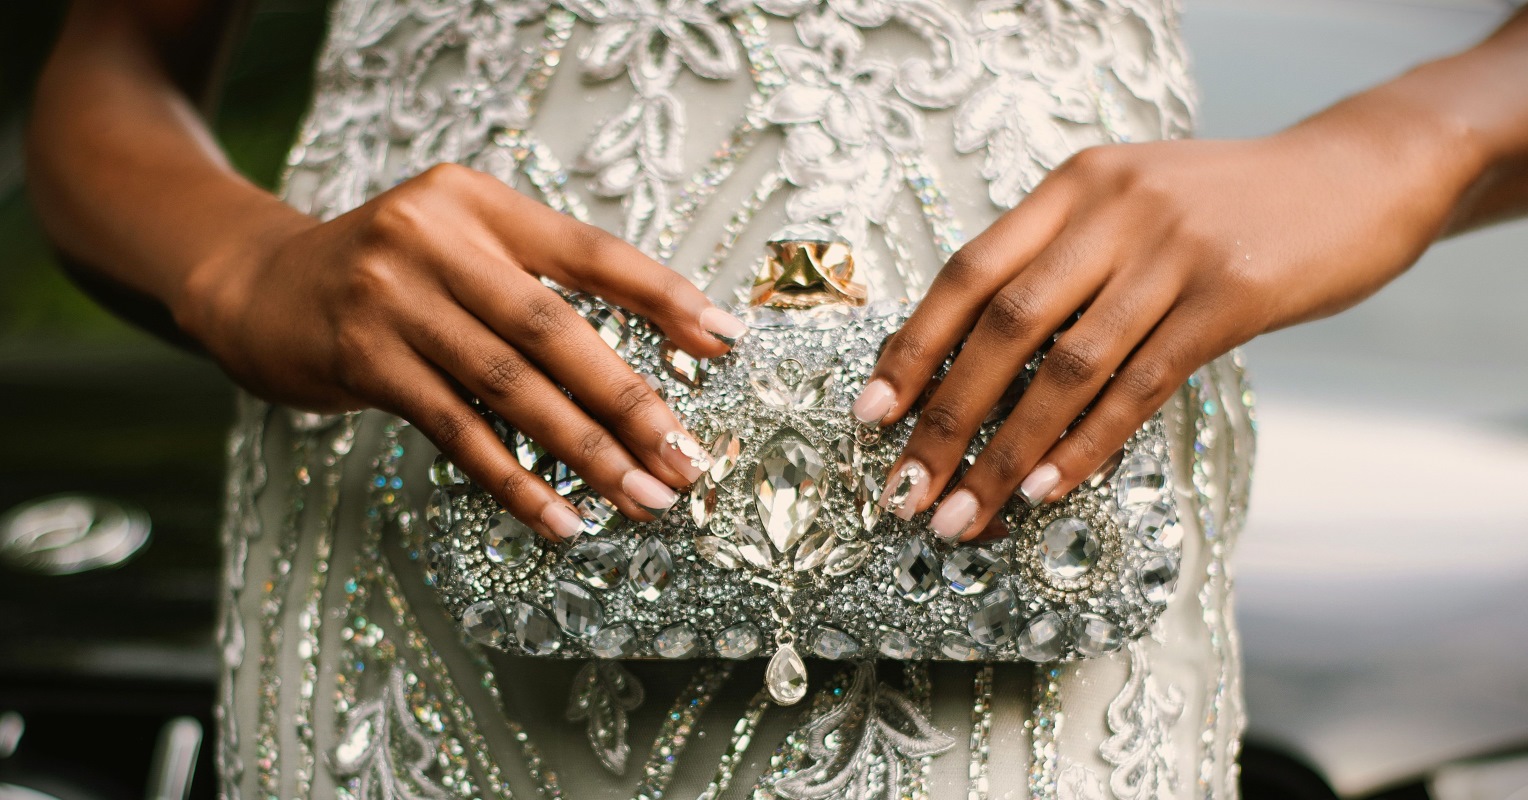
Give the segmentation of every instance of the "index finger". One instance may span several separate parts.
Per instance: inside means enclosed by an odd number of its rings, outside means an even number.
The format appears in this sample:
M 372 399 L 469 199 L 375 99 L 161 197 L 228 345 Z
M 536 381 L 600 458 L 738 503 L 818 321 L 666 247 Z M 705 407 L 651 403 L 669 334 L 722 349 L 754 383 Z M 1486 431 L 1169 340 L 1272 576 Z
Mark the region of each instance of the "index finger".
M 926 387 L 938 367 L 971 331 L 986 305 L 1017 271 L 1034 259 L 1062 229 L 1067 215 L 1066 193 L 1056 180 L 1046 181 L 1018 205 L 957 251 L 943 267 L 912 315 L 897 333 L 890 337 L 870 377 L 853 406 L 853 413 L 862 423 L 886 425 L 905 415 Z

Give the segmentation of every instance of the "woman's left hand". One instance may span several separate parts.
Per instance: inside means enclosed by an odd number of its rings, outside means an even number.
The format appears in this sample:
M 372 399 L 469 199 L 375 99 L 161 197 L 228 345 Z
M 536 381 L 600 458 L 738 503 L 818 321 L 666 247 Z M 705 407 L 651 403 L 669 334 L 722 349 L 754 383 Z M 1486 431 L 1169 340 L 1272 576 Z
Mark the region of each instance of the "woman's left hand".
M 1468 179 L 1452 130 L 1361 104 L 1355 109 L 1338 108 L 1270 138 L 1241 141 L 1170 141 L 1097 147 L 1080 152 L 1048 177 L 1029 197 L 953 255 L 906 326 L 892 337 L 854 409 L 863 422 L 886 424 L 907 413 L 926 389 L 938 365 L 959 346 L 953 366 L 919 412 L 915 429 L 882 494 L 907 496 L 894 512 L 905 519 L 935 504 L 984 419 L 1037 350 L 1078 311 L 1081 317 L 1057 339 L 1012 413 L 936 512 L 929 525 L 942 538 L 973 539 L 1017 490 L 1031 504 L 1054 501 L 1082 482 L 1126 441 L 1195 369 L 1258 334 L 1337 312 L 1371 294 L 1410 265 L 1442 230 Z

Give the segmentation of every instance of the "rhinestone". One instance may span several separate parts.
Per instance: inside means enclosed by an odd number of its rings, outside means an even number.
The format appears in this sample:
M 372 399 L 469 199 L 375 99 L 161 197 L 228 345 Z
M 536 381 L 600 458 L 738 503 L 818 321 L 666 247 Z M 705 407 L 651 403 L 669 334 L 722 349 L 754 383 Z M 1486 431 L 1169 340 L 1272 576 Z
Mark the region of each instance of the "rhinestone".
M 455 464 L 442 455 L 437 455 L 430 469 L 429 478 L 432 485 L 439 487 L 447 487 L 461 485 L 467 483 L 467 478 Z
M 1097 657 L 1119 649 L 1124 643 L 1118 628 L 1113 622 L 1094 614 L 1083 614 L 1078 617 L 1075 627 L 1075 648 L 1081 654 L 1088 657 Z
M 1158 501 L 1147 508 L 1141 515 L 1134 532 L 1136 537 L 1145 545 L 1156 550 L 1165 550 L 1177 547 L 1182 541 L 1182 530 L 1178 522 L 1176 511 L 1172 506 L 1163 501 Z
M 691 515 L 696 525 L 703 529 L 707 528 L 717 506 L 718 494 L 716 487 L 708 475 L 702 475 L 692 487 L 690 495 L 690 507 Z
M 733 539 L 741 556 L 750 564 L 763 569 L 769 569 L 773 567 L 773 555 L 772 548 L 768 540 L 760 530 L 744 523 L 740 522 L 736 524 Z
M 482 540 L 485 556 L 492 562 L 515 566 L 523 563 L 531 556 L 537 545 L 537 534 L 507 512 L 501 511 L 491 516 L 482 534 Z
M 742 565 L 744 558 L 737 546 L 727 540 L 712 536 L 699 536 L 694 541 L 695 550 L 706 562 L 725 570 L 732 570 L 737 569 Z
M 425 577 L 428 584 L 434 586 L 439 586 L 447 579 L 455 568 L 457 556 L 449 551 L 444 545 L 438 542 L 433 542 L 426 548 L 426 562 Z
M 566 464 L 560 461 L 554 461 L 548 468 L 545 476 L 556 492 L 561 496 L 566 497 L 587 487 L 587 483 Z
M 828 659 L 837 660 L 852 658 L 859 653 L 861 648 L 860 643 L 847 633 L 832 627 L 824 627 L 819 630 L 813 645 L 813 651 L 818 655 Z
M 538 466 L 546 456 L 545 450 L 538 444 L 521 433 L 517 431 L 514 435 L 514 443 L 513 448 L 517 460 L 523 468 L 529 471 L 537 471 Z
M 670 586 L 673 569 L 673 564 L 669 548 L 654 534 L 645 539 L 636 549 L 631 558 L 628 569 L 628 575 L 634 592 L 639 598 L 649 602 L 654 602 L 664 595 Z
M 861 445 L 853 434 L 846 434 L 838 439 L 834 447 L 835 463 L 839 479 L 845 487 L 853 488 L 857 486 L 859 478 L 864 471 L 863 454 Z
M 919 648 L 912 638 L 904 632 L 895 628 L 888 628 L 883 631 L 879 645 L 880 653 L 888 658 L 902 660 L 910 660 L 918 656 Z
M 676 659 L 689 658 L 697 652 L 699 643 L 699 636 L 689 624 L 681 623 L 666 628 L 654 636 L 653 643 L 654 652 L 665 658 Z
M 977 660 L 984 654 L 978 644 L 967 635 L 953 631 L 946 631 L 943 635 L 940 642 L 940 652 L 952 660 L 965 661 Z
M 619 584 L 624 578 L 627 564 L 620 547 L 613 542 L 602 540 L 589 540 L 578 543 L 568 550 L 565 557 L 575 576 L 586 584 L 597 589 L 610 589 Z
M 1114 477 L 1123 460 L 1125 453 L 1125 449 L 1119 449 L 1087 479 L 1087 484 L 1092 488 L 1098 488 L 1102 486 Z
M 507 635 L 507 627 L 503 613 L 490 601 L 480 601 L 469 606 L 464 612 L 462 618 L 463 628 L 472 639 L 480 643 L 494 647 L 502 647 Z
M 881 488 L 879 482 L 871 475 L 867 473 L 859 476 L 854 486 L 853 503 L 858 516 L 858 520 L 865 531 L 872 531 L 881 517 L 884 510 L 879 503 Z
M 755 623 L 745 621 L 729 627 L 716 636 L 713 642 L 714 649 L 719 657 L 730 659 L 745 659 L 756 653 L 762 643 L 762 634 Z
M 620 352 L 627 340 L 628 334 L 625 316 L 616 309 L 608 307 L 597 307 L 589 313 L 586 317 L 603 341 L 613 350 Z
M 1164 556 L 1156 556 L 1146 561 L 1141 567 L 1138 578 L 1139 586 L 1144 598 L 1154 605 L 1165 605 L 1174 593 L 1179 575 L 1178 565 L 1171 559 Z
M 968 629 L 973 639 L 984 646 L 997 647 L 1006 645 L 1013 641 L 1016 634 L 1019 621 L 1015 614 L 1015 600 L 1013 595 L 1007 588 L 998 588 L 991 592 L 973 613 L 968 622 Z
M 1053 661 L 1063 656 L 1065 643 L 1065 626 L 1059 614 L 1053 611 L 1047 611 L 1031 619 L 1018 635 L 1018 652 L 1023 658 L 1040 663 Z
M 962 595 L 981 595 L 1006 567 L 1006 564 L 989 550 L 975 547 L 961 547 L 948 557 L 941 572 L 953 592 Z
M 868 543 L 857 541 L 839 543 L 828 556 L 823 569 L 824 574 L 830 577 L 839 577 L 856 571 L 865 563 L 872 551 Z
M 1132 511 L 1155 502 L 1159 499 L 1166 484 L 1166 470 L 1161 461 L 1149 455 L 1143 454 L 1135 454 L 1125 461 L 1115 475 L 1115 490 L 1117 503 L 1123 510 Z
M 637 650 L 637 643 L 635 631 L 629 624 L 620 624 L 603 628 L 594 634 L 589 643 L 590 650 L 596 657 L 610 659 L 624 658 L 633 655 Z
M 718 483 L 724 480 L 735 470 L 740 456 L 742 443 L 740 437 L 734 432 L 724 430 L 712 444 L 710 448 L 712 463 L 709 473 L 711 480 Z
M 780 646 L 770 660 L 765 672 L 765 683 L 773 699 L 779 704 L 790 705 L 800 701 L 805 696 L 807 689 L 807 675 L 804 663 L 792 644 L 786 643 Z
M 514 633 L 521 647 L 527 654 L 534 656 L 550 655 L 560 649 L 562 640 L 554 621 L 541 609 L 528 603 L 520 602 L 516 607 L 514 618 Z
M 450 495 L 443 489 L 437 489 L 429 496 L 425 509 L 425 519 L 439 532 L 448 533 L 454 518 Z
M 682 350 L 670 341 L 665 340 L 660 348 L 661 358 L 668 372 L 684 384 L 692 388 L 698 388 L 708 372 L 709 366 L 707 359 L 698 359 Z
M 896 556 L 893 575 L 897 588 L 905 598 L 919 603 L 927 601 L 937 593 L 940 585 L 938 580 L 940 569 L 938 558 L 927 544 L 920 538 L 911 538 Z
M 909 462 L 901 467 L 896 476 L 895 482 L 890 489 L 890 495 L 885 504 L 886 508 L 893 511 L 900 510 L 907 502 L 911 498 L 914 488 L 923 483 L 928 477 L 925 469 L 918 462 Z
M 821 454 L 799 433 L 787 429 L 773 439 L 759 457 L 754 477 L 757 508 L 764 531 L 781 553 L 787 553 L 808 530 L 820 511 L 823 500 L 821 484 L 825 469 Z
M 560 627 L 570 634 L 581 638 L 589 636 L 603 624 L 604 616 L 603 608 L 590 591 L 576 582 L 565 580 L 558 582 L 553 601 L 553 614 Z
M 763 403 L 773 408 L 783 410 L 790 410 L 793 401 L 791 388 L 778 378 L 774 372 L 761 369 L 750 372 L 749 381 L 755 393 Z
M 837 541 L 835 537 L 824 529 L 816 528 L 799 543 L 794 562 L 794 569 L 799 572 L 809 571 L 817 568 L 825 564 Z
M 617 530 L 625 524 L 626 520 L 618 511 L 612 503 L 596 494 L 591 493 L 581 497 L 574 505 L 582 519 L 583 528 L 582 533 L 590 535 L 598 535 Z
M 1096 537 L 1086 523 L 1079 519 L 1071 517 L 1065 517 L 1049 523 L 1041 534 L 1040 547 L 1042 565 L 1048 571 L 1061 579 L 1075 579 L 1087 573 L 1096 563 L 1100 547 Z

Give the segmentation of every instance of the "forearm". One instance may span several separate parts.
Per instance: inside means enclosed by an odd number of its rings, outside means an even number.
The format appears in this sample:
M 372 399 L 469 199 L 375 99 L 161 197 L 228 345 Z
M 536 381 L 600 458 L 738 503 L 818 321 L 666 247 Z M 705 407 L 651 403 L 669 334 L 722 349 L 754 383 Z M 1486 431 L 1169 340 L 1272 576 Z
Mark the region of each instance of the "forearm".
M 128 3 L 81 2 L 72 9 L 59 42 L 41 78 L 28 135 L 29 186 L 42 223 L 53 241 L 66 253 L 110 281 L 157 300 L 180 316 L 186 313 L 182 299 L 198 267 L 218 259 L 229 248 L 256 246 L 262 238 L 310 221 L 238 174 L 227 162 L 192 103 L 171 77 L 171 65 L 156 51 L 154 35 Z

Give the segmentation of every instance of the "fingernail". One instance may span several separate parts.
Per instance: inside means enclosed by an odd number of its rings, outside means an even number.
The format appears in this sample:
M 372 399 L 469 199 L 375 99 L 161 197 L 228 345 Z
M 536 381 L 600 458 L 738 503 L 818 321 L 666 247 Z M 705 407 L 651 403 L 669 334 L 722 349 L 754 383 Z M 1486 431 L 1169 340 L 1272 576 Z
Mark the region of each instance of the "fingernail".
M 639 470 L 630 470 L 622 477 L 622 487 L 631 498 L 635 502 L 655 518 L 661 518 L 678 499 L 678 495 L 666 485 L 654 477 Z
M 960 489 L 949 496 L 942 502 L 930 522 L 930 527 L 938 537 L 952 541 L 960 537 L 973 522 L 978 510 L 978 504 L 974 494 L 967 490 Z
M 712 461 L 708 451 L 687 434 L 679 432 L 669 432 L 664 439 L 666 446 L 662 450 L 663 457 L 689 481 L 693 482 L 712 466 Z
M 903 520 L 911 520 L 928 489 L 928 471 L 920 462 L 908 461 L 901 466 L 888 482 L 882 493 L 881 506 Z
M 541 521 L 551 532 L 562 539 L 569 540 L 578 536 L 583 530 L 583 521 L 579 514 L 570 507 L 556 502 L 548 504 L 541 515 Z
M 859 421 L 866 424 L 879 424 L 891 413 L 896 398 L 892 387 L 883 379 L 874 379 L 866 385 L 852 406 L 852 412 Z
M 1034 469 L 1023 481 L 1019 489 L 1019 494 L 1026 503 L 1032 507 L 1040 504 L 1044 499 L 1058 484 L 1060 477 L 1059 469 L 1050 464 L 1042 464 Z
M 746 335 L 749 330 L 747 324 L 737 317 L 718 308 L 713 307 L 703 310 L 698 320 L 701 327 L 711 335 L 730 347 Z

